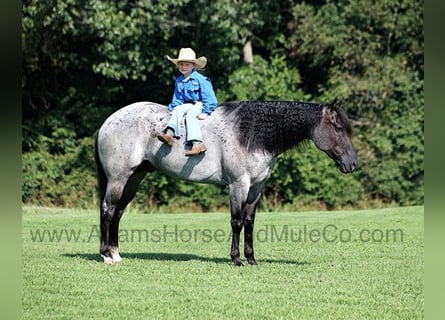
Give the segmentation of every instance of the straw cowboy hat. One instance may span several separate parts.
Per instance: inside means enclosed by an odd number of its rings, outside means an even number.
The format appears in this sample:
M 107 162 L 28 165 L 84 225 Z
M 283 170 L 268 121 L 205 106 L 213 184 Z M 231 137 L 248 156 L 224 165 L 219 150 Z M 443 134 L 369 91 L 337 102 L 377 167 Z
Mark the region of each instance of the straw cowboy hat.
M 189 48 L 181 48 L 179 52 L 178 58 L 175 59 L 170 57 L 167 54 L 167 59 L 174 63 L 176 65 L 180 62 L 191 62 L 195 64 L 195 69 L 200 70 L 204 68 L 206 66 L 207 62 L 207 58 L 204 56 L 197 58 L 195 53 L 193 49 Z

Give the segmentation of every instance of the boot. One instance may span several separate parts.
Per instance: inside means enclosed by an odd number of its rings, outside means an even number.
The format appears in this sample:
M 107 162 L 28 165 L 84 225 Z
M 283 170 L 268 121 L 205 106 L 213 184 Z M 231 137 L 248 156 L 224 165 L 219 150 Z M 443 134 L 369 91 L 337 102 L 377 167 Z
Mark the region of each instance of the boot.
M 186 154 L 184 155 L 188 156 L 199 155 L 197 154 L 203 153 L 207 150 L 206 145 L 205 147 L 204 143 L 201 142 L 197 144 L 193 144 L 192 148 L 184 153 Z
M 173 146 L 174 140 L 174 138 L 170 135 L 166 133 L 165 134 L 159 135 L 157 137 L 160 141 L 170 146 Z

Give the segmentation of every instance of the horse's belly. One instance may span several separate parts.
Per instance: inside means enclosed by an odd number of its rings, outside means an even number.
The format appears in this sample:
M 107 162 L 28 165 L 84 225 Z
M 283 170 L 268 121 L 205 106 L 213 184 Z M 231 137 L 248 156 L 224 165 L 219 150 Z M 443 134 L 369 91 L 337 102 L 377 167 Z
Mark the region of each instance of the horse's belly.
M 203 154 L 187 157 L 182 153 L 178 155 L 172 152 L 173 153 L 163 156 L 149 157 L 149 160 L 153 165 L 157 169 L 161 172 L 175 178 L 196 182 L 215 184 L 225 184 L 222 175 L 222 171 L 219 165 L 220 161 L 212 161 L 210 154 Z

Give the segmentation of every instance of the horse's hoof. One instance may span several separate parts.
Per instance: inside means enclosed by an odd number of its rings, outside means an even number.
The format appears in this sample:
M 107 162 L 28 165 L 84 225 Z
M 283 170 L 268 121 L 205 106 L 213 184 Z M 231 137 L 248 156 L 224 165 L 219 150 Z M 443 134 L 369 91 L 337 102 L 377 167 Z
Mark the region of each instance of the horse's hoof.
M 257 265 L 257 263 L 255 259 L 253 258 L 249 258 L 248 261 L 249 264 L 252 265 Z
M 110 257 L 102 256 L 104 260 L 104 263 L 108 265 L 110 265 L 114 264 L 114 260 Z
M 117 263 L 122 261 L 122 258 L 119 253 L 117 249 L 111 249 L 110 251 L 111 257 L 114 263 Z
M 243 266 L 243 264 L 239 258 L 234 258 L 232 259 L 235 266 Z
M 119 254 L 116 256 L 113 255 L 113 261 L 114 263 L 118 263 L 122 261 L 123 260 Z

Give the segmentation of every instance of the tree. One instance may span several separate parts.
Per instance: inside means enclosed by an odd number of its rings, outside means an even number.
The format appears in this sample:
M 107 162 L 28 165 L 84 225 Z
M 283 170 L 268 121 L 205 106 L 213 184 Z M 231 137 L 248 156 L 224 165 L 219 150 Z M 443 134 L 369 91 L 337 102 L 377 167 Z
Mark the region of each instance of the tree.
M 343 98 L 348 112 L 353 118 L 356 131 L 355 143 L 358 148 L 361 165 L 360 178 L 368 194 L 375 198 L 380 198 L 387 202 L 393 201 L 403 204 L 423 203 L 423 122 L 423 2 L 384 0 L 373 2 L 361 1 L 339 1 L 335 3 L 328 2 L 318 7 L 305 4 L 297 5 L 292 10 L 295 19 L 290 23 L 292 35 L 288 45 L 295 64 L 300 67 L 304 80 L 306 75 L 316 75 L 307 85 L 307 90 L 328 99 L 339 97 Z
M 282 99 L 330 102 L 335 98 L 341 98 L 355 130 L 354 141 L 359 153 L 359 171 L 349 176 L 336 176 L 334 184 L 335 168 L 329 167 L 325 159 L 310 147 L 303 153 L 295 152 L 281 157 L 266 190 L 267 207 L 286 203 L 296 207 L 299 200 L 309 205 L 319 202 L 331 208 L 346 205 L 357 205 L 366 199 L 403 204 L 423 204 L 423 125 L 423 2 L 411 0 L 312 1 L 298 4 L 294 1 L 224 0 L 170 0 L 160 1 L 138 0 L 117 1 L 67 0 L 23 1 L 22 37 L 23 65 L 22 82 L 23 148 L 23 201 L 50 204 L 75 204 L 81 194 L 83 204 L 91 203 L 94 167 L 89 161 L 93 158 L 93 141 L 96 131 L 105 118 L 117 109 L 133 102 L 146 100 L 167 104 L 171 98 L 173 81 L 177 74 L 175 67 L 164 58 L 166 54 L 175 56 L 181 47 L 193 47 L 198 55 L 206 55 L 209 63 L 204 73 L 212 79 L 219 101 L 238 99 Z M 166 195 L 176 194 L 175 202 L 209 210 L 223 206 L 226 190 L 215 187 L 192 185 L 154 176 L 146 178 L 141 189 L 154 191 L 148 195 L 142 191 L 138 195 L 139 204 L 171 205 L 172 201 Z M 243 62 L 243 48 L 247 41 L 251 44 L 254 60 L 250 67 Z M 206 194 L 211 201 L 204 201 L 198 194 Z M 70 189 L 77 190 L 77 194 L 68 195 Z M 39 165 L 39 175 L 32 169 Z

